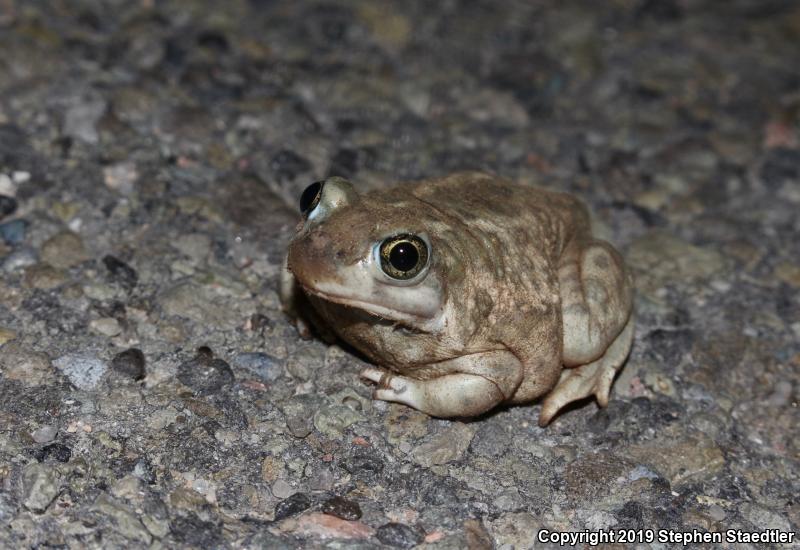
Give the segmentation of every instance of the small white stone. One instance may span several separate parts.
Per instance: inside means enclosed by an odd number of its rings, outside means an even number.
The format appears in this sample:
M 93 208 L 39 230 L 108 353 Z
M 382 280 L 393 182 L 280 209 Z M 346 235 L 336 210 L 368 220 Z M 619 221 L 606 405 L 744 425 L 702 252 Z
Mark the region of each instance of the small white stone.
M 30 172 L 24 171 L 13 171 L 12 176 L 13 181 L 17 184 L 21 184 L 25 183 L 30 180 L 31 176 Z
M 295 488 L 285 480 L 281 479 L 277 479 L 272 486 L 272 493 L 276 498 L 283 499 L 287 498 L 296 492 Z
M 70 220 L 67 225 L 72 232 L 79 233 L 83 225 L 83 221 L 79 216 Z
M 117 297 L 117 291 L 110 285 L 100 283 L 86 284 L 82 288 L 84 294 L 91 299 L 103 301 L 111 300 Z
M 716 279 L 711 282 L 711 287 L 715 290 L 721 293 L 726 293 L 730 291 L 732 287 L 732 285 L 729 281 Z
M 55 437 L 58 431 L 56 426 L 51 425 L 47 425 L 41 427 L 34 431 L 31 435 L 34 441 L 38 443 L 46 443 L 52 441 Z
M 79 353 L 62 356 L 51 363 L 65 375 L 76 388 L 87 391 L 93 390 L 99 383 L 108 368 L 106 364 L 98 358 L 88 354 Z
M 116 319 L 108 317 L 92 320 L 90 323 L 90 329 L 95 332 L 106 336 L 113 337 L 118 335 L 122 332 L 122 328 Z
M 16 195 L 16 186 L 8 175 L 0 172 L 0 195 L 3 195 L 13 197 Z
M 135 164 L 128 162 L 122 162 L 106 167 L 103 171 L 105 184 L 110 188 L 118 191 L 123 194 L 128 195 L 134 191 L 135 184 L 139 177 L 138 171 Z
M 726 513 L 724 509 L 720 505 L 714 504 L 709 507 L 708 512 L 711 518 L 717 521 L 721 521 L 725 519 Z

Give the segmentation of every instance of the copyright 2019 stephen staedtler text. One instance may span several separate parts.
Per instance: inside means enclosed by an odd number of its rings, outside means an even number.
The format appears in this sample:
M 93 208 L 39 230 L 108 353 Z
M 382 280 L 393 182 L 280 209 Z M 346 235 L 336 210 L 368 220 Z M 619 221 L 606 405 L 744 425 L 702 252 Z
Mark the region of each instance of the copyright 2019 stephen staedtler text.
M 771 544 L 792 544 L 798 539 L 794 531 L 784 531 L 777 529 L 769 529 L 754 531 L 732 529 L 716 532 L 708 532 L 695 529 L 691 531 L 682 531 L 667 529 L 631 529 L 589 530 L 562 532 L 543 529 L 537 533 L 537 542 L 542 543 L 554 543 L 562 546 L 587 545 L 591 547 L 601 544 L 625 544 L 648 543 L 656 542 L 689 545 L 705 543 L 707 544 L 738 543 Z

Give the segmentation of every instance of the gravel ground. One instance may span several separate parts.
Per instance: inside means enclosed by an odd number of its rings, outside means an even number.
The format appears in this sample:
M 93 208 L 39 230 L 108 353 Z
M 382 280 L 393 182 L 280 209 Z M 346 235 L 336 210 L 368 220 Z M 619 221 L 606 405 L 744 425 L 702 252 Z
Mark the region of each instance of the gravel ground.
M 800 3 L 789 0 L 440 1 L 228 1 L 67 1 L 0 0 L 0 546 L 12 548 L 524 548 L 536 546 L 536 532 L 637 529 L 795 531 L 800 527 L 800 377 Z M 300 338 L 280 310 L 276 290 L 282 253 L 297 221 L 296 200 L 305 185 L 330 173 L 350 177 L 361 189 L 476 167 L 524 182 L 575 192 L 591 204 L 603 232 L 620 245 L 637 276 L 638 324 L 633 352 L 604 411 L 591 402 L 569 409 L 545 430 L 537 427 L 538 405 L 507 408 L 471 422 L 440 421 L 399 405 L 370 401 L 370 388 L 357 378 L 365 363 L 339 347 Z M 640 548 L 682 547 L 658 541 Z

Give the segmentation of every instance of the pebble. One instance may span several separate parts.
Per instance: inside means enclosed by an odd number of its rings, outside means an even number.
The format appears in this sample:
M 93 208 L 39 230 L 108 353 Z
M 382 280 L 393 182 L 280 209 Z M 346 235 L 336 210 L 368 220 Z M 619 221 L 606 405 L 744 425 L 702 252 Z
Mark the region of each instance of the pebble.
M 131 162 L 122 162 L 105 167 L 103 171 L 104 182 L 106 186 L 125 195 L 133 194 L 139 175 L 135 164 Z
M 31 435 L 34 441 L 41 444 L 50 442 L 54 439 L 57 434 L 58 430 L 57 426 L 51 425 L 46 425 L 41 427 L 34 431 Z
M 349 458 L 341 462 L 341 467 L 351 474 L 361 477 L 377 477 L 383 471 L 385 464 L 383 459 L 372 454 L 364 453 L 357 453 Z
M 151 485 L 157 481 L 157 476 L 151 463 L 145 458 L 140 458 L 135 464 L 132 473 L 135 477 Z
M 346 428 L 353 424 L 365 420 L 364 416 L 356 411 L 345 405 L 331 405 L 320 408 L 314 416 L 314 425 L 316 429 L 325 435 L 333 438 L 340 437 Z
M 362 512 L 357 502 L 338 496 L 326 500 L 322 505 L 321 510 L 323 513 L 337 517 L 345 520 L 352 521 L 360 519 L 362 515 Z
M 704 434 L 700 434 L 696 437 L 688 437 L 678 440 L 665 439 L 661 440 L 657 439 L 645 444 L 631 446 L 627 451 L 628 458 L 650 465 L 656 471 L 668 480 L 673 487 L 685 482 L 690 481 L 697 483 L 703 480 L 712 479 L 722 471 L 725 465 L 725 457 L 722 451 L 711 438 Z
M 0 237 L 8 244 L 13 246 L 22 242 L 25 238 L 26 231 L 29 224 L 28 224 L 27 220 L 21 219 L 16 219 L 0 224 Z
M 288 517 L 296 515 L 308 509 L 312 503 L 311 499 L 306 493 L 295 493 L 277 504 L 274 513 L 274 519 L 278 521 Z M 278 480 L 273 486 L 273 495 L 275 492 L 275 486 L 282 482 L 286 484 L 285 480 Z
M 30 181 L 31 177 L 30 172 L 24 171 L 14 171 L 12 174 L 12 179 L 14 183 L 18 185 Z
M 321 540 L 331 539 L 354 540 L 368 539 L 373 536 L 374 532 L 369 526 L 361 522 L 343 520 L 339 518 L 317 512 L 310 512 L 296 518 L 289 518 L 283 521 L 279 528 L 279 532 L 292 534 L 298 537 Z M 331 547 L 360 548 L 365 548 L 362 546 L 346 545 Z
M 68 107 L 64 115 L 63 134 L 70 137 L 92 144 L 98 143 L 99 135 L 96 126 L 97 123 L 106 111 L 107 105 L 106 101 L 101 98 L 92 99 L 82 98 L 72 105 Z
M 17 200 L 13 197 L 4 195 L 0 195 L 0 220 L 14 213 L 17 209 L 18 205 Z
M 111 285 L 100 283 L 85 284 L 82 287 L 83 294 L 90 299 L 103 302 L 105 301 L 110 302 L 120 297 L 118 290 Z
M 793 391 L 793 387 L 791 382 L 787 380 L 782 380 L 777 382 L 771 394 L 767 397 L 766 402 L 767 406 L 778 408 L 784 407 L 791 402 Z
M 283 374 L 282 361 L 268 354 L 259 352 L 253 352 L 251 353 L 240 353 L 233 359 L 232 363 L 234 367 L 251 372 L 260 378 L 271 382 L 276 380 Z
M 282 459 L 269 455 L 263 459 L 261 466 L 261 479 L 269 483 L 274 483 L 284 471 L 284 462 Z
M 319 405 L 318 398 L 310 394 L 304 394 L 295 396 L 285 402 L 281 408 L 286 418 L 286 423 L 289 430 L 292 435 L 299 438 L 304 438 L 310 434 L 314 426 L 314 412 Z
M 64 271 L 56 268 L 46 263 L 39 263 L 29 267 L 25 272 L 24 279 L 25 285 L 31 288 L 43 290 L 51 290 L 60 286 L 67 281 L 67 277 Z
M 312 380 L 319 371 L 324 368 L 326 351 L 323 347 L 313 344 L 300 346 L 296 353 L 289 357 L 286 363 L 286 371 L 293 377 L 301 381 L 306 382 Z
M 196 264 L 200 264 L 209 256 L 211 249 L 211 239 L 207 235 L 196 233 L 194 234 L 182 235 L 175 239 L 172 246 L 189 258 Z
M 102 259 L 103 263 L 110 273 L 113 278 L 118 281 L 124 286 L 128 288 L 133 288 L 138 283 L 138 275 L 135 269 L 123 261 L 112 255 L 107 255 Z
M 375 534 L 377 539 L 384 544 L 398 548 L 410 548 L 422 542 L 425 535 L 409 526 L 401 523 L 391 522 L 381 526 L 377 529 Z
M 712 247 L 701 247 L 693 245 L 663 230 L 652 230 L 632 243 L 626 258 L 636 276 L 637 287 L 652 293 L 660 287 L 671 283 L 690 284 L 707 280 L 724 270 L 727 264 L 725 257 Z
M 119 335 L 122 331 L 122 328 L 118 320 L 112 317 L 105 317 L 103 318 L 95 319 L 90 322 L 89 327 L 92 331 L 105 336 L 112 337 Z
M 388 441 L 394 444 L 400 444 L 405 443 L 410 449 L 411 441 L 423 438 L 428 432 L 428 422 L 430 417 L 416 410 L 400 405 L 393 405 L 389 408 L 389 412 L 385 417 L 383 425 L 388 437 Z
M 106 494 L 102 493 L 95 499 L 92 509 L 113 518 L 117 531 L 128 541 L 135 543 L 141 543 L 145 546 L 149 545 L 152 541 L 152 537 L 135 513 L 128 506 L 116 501 Z M 133 546 L 139 546 L 136 544 L 130 544 Z
M 800 288 L 800 264 L 797 264 L 789 262 L 781 262 L 774 268 L 774 276 L 781 281 L 782 281 L 795 288 Z
M 135 380 L 142 380 L 145 376 L 145 368 L 146 362 L 144 354 L 140 349 L 134 348 L 129 348 L 119 353 L 113 358 L 111 363 L 112 369 Z
M 219 327 L 238 327 L 241 323 L 241 319 L 232 308 L 221 307 L 215 303 L 222 286 L 217 283 L 214 288 L 208 285 L 201 285 L 190 282 L 180 282 L 158 295 L 159 304 L 166 315 L 172 315 L 186 318 L 192 321 Z
M 334 403 L 341 404 L 346 406 L 357 412 L 368 411 L 372 409 L 372 400 L 359 395 L 352 387 L 345 387 L 345 388 L 329 396 Z
M 65 355 L 53 361 L 53 365 L 67 377 L 72 385 L 79 389 L 86 391 L 90 391 L 96 388 L 108 368 L 107 364 L 93 355 L 78 353 Z
M 31 463 L 24 468 L 22 475 L 22 498 L 23 504 L 28 510 L 39 513 L 44 512 L 53 501 L 60 491 L 60 480 L 57 471 L 50 466 L 38 463 Z
M 67 269 L 88 259 L 89 257 L 82 240 L 77 234 L 69 231 L 64 231 L 53 236 L 44 243 L 41 248 L 41 257 L 43 261 L 57 268 Z
M 335 472 L 331 467 L 318 467 L 314 466 L 308 480 L 308 485 L 310 489 L 314 491 L 327 492 L 332 490 L 336 484 L 338 479 L 338 472 Z
M 53 377 L 53 371 L 49 358 L 45 353 L 33 351 L 23 347 L 16 342 L 12 341 L 3 346 L 0 355 L 0 369 L 5 379 L 16 380 L 29 387 L 41 385 Z
M 61 443 L 53 443 L 38 450 L 34 453 L 34 456 L 38 462 L 44 462 L 50 459 L 52 459 L 62 463 L 67 463 L 71 459 L 72 451 L 69 447 Z
M 16 338 L 17 334 L 14 330 L 8 329 L 4 327 L 0 327 L 0 346 L 1 346 L 12 340 Z
M 83 222 L 81 218 L 77 217 L 80 210 L 80 203 L 69 201 L 55 201 L 51 208 L 51 212 L 59 219 L 68 225 L 71 230 L 78 231 Z
M 726 512 L 719 504 L 713 504 L 708 507 L 708 513 L 711 518 L 715 521 L 720 522 L 724 520 L 726 516 Z
M 443 431 L 430 437 L 423 443 L 412 450 L 411 455 L 412 459 L 419 464 L 426 467 L 444 464 L 455 461 L 461 458 L 469 446 L 475 433 L 475 428 L 462 423 L 454 423 Z
M 0 522 L 3 522 L 3 524 L 7 524 L 16 514 L 16 507 L 13 503 L 15 499 L 12 500 L 12 496 L 7 493 L 0 493 Z
M 676 394 L 676 390 L 673 381 L 662 373 L 652 370 L 648 370 L 644 375 L 644 384 L 655 392 L 665 395 L 669 397 L 674 397 Z
M 14 182 L 11 177 L 4 173 L 0 173 L 0 195 L 12 197 L 16 195 L 17 188 Z
M 220 359 L 210 358 L 208 354 L 199 353 L 194 358 L 181 364 L 178 368 L 177 378 L 180 382 L 194 390 L 197 395 L 210 395 L 218 392 L 225 386 L 234 382 L 234 375 L 228 363 Z
M 27 247 L 20 247 L 9 254 L 4 258 L 2 266 L 3 270 L 7 272 L 11 272 L 34 265 L 38 262 L 38 255 L 34 249 Z

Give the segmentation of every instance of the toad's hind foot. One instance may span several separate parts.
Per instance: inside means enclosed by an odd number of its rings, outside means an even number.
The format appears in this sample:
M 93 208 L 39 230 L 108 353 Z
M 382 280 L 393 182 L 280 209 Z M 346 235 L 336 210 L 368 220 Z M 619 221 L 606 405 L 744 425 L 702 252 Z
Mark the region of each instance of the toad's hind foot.
M 480 376 L 460 373 L 451 374 L 428 380 L 419 380 L 387 372 L 380 369 L 369 368 L 362 371 L 361 376 L 378 384 L 373 394 L 373 399 L 402 403 L 433 416 L 447 418 L 477 415 L 487 411 L 503 401 L 503 395 L 494 383 Z
M 544 426 L 548 424 L 561 408 L 572 402 L 594 395 L 601 407 L 605 407 L 608 402 L 611 386 L 616 373 L 625 361 L 630 351 L 635 327 L 632 313 L 624 328 L 600 358 L 590 363 L 574 368 L 564 370 L 561 378 L 555 389 L 547 396 L 543 404 L 539 419 L 539 425 Z

